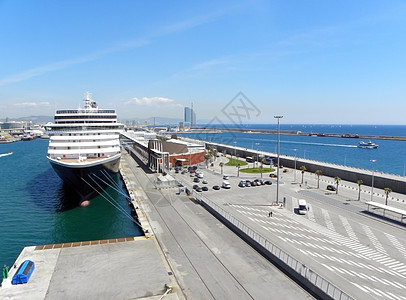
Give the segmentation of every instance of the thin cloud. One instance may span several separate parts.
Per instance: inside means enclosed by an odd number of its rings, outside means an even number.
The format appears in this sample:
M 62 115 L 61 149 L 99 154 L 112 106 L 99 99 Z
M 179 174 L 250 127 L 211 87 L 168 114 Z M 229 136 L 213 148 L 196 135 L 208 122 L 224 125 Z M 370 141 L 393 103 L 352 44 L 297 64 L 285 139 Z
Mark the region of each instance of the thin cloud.
M 211 23 L 217 20 L 223 16 L 228 15 L 241 10 L 244 10 L 249 3 L 243 4 L 233 3 L 234 5 L 225 7 L 216 11 L 200 15 L 184 20 L 174 23 L 170 24 L 159 29 L 154 35 L 157 36 L 175 33 L 188 30 L 205 24 Z
M 201 15 L 185 20 L 167 25 L 162 27 L 152 34 L 147 38 L 142 38 L 118 43 L 109 48 L 80 57 L 62 61 L 31 69 L 6 77 L 0 79 L 0 87 L 10 84 L 23 81 L 35 77 L 51 72 L 61 70 L 71 66 L 80 64 L 100 59 L 109 54 L 110 54 L 130 49 L 141 47 L 150 43 L 149 39 L 174 33 L 189 30 L 198 26 L 216 21 L 219 18 L 225 15 L 244 8 L 244 5 L 235 5 L 234 3 L 232 7 L 227 7 L 221 10 Z
M 38 102 L 40 103 L 34 102 L 22 102 L 18 103 L 14 103 L 13 106 L 22 107 L 37 107 L 46 106 L 50 106 L 50 103 L 48 102 Z
M 168 106 L 181 106 L 180 104 L 174 103 L 174 100 L 172 99 L 167 98 L 163 97 L 146 97 L 140 98 L 134 97 L 125 103 L 126 105 L 130 105 L 135 104 L 135 105 L 152 106 L 163 106 L 161 105 Z
M 139 39 L 132 41 L 126 41 L 118 43 L 112 47 L 77 58 L 70 59 L 35 68 L 3 78 L 0 78 L 0 86 L 4 86 L 10 84 L 23 81 L 35 77 L 51 72 L 64 69 L 74 65 L 80 64 L 100 59 L 109 54 L 125 50 L 144 46 L 151 42 L 147 39 Z M 165 26 L 158 30 L 153 36 L 157 37 L 191 29 L 197 26 L 215 21 L 219 17 L 229 12 L 229 10 L 224 10 L 199 16 Z
M 131 48 L 141 47 L 149 42 L 140 38 L 139 40 L 133 41 L 122 42 L 117 44 L 113 47 L 109 48 L 77 58 L 66 60 L 35 68 L 16 74 L 0 79 L 0 86 L 4 86 L 13 83 L 19 82 L 35 77 L 51 72 L 64 69 L 74 65 L 76 65 L 96 60 L 101 58 L 109 54 L 125 50 Z

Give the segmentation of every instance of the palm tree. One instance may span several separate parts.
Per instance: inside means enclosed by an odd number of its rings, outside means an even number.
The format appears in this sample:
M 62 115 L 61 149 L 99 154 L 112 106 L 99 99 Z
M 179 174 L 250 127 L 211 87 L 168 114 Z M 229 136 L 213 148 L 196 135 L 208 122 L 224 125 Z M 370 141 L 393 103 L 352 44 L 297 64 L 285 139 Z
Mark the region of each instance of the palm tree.
M 237 177 L 239 177 L 240 165 L 241 167 L 240 161 L 238 161 L 236 165 L 237 169 Z
M 357 182 L 359 189 L 358 197 L 358 201 L 360 201 L 361 184 L 362 185 L 363 184 L 363 180 L 357 180 Z
M 206 163 L 206 168 L 208 168 L 209 158 L 210 160 L 211 156 L 209 153 L 206 153 L 204 156 Z
M 255 155 L 253 155 L 252 159 L 253 157 L 253 168 L 255 168 L 255 164 L 257 159 L 257 156 Z
M 217 159 L 218 151 L 218 150 L 214 148 L 212 152 L 212 157 L 213 155 L 215 161 Z
M 260 167 L 261 175 L 261 179 L 263 176 L 263 164 L 265 160 L 265 157 L 261 157 L 260 160 L 261 164 Z
M 302 176 L 301 180 L 301 184 L 303 184 L 303 179 L 305 171 L 307 170 L 305 166 L 303 164 L 300 168 Z M 278 167 L 279 169 L 279 166 Z
M 317 189 L 319 189 L 319 184 L 320 176 L 322 175 L 322 171 L 320 170 L 316 170 L 315 173 L 317 176 L 318 181 L 317 184 Z
M 384 191 L 386 196 L 385 205 L 387 205 L 388 198 L 389 194 L 393 191 L 389 188 L 385 188 Z
M 222 162 L 220 162 L 219 165 L 221 169 L 221 174 L 223 174 L 223 169 L 224 163 Z
M 336 183 L 336 194 L 338 194 L 339 181 L 341 181 L 341 178 L 337 176 L 334 178 L 334 180 Z
M 216 149 L 212 146 L 208 146 L 208 148 L 207 149 L 211 159 L 213 156 L 215 160 L 218 152 L 217 149 Z

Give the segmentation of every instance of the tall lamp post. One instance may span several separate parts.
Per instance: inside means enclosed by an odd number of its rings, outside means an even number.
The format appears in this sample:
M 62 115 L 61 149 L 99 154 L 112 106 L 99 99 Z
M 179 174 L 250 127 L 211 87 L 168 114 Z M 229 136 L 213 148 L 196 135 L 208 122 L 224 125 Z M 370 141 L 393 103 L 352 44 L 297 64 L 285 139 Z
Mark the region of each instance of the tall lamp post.
M 259 161 L 259 147 L 258 147 L 260 143 L 258 142 L 255 143 L 257 150 L 256 148 L 257 152 L 257 165 Z
M 294 182 L 296 182 L 296 153 L 297 149 L 293 149 L 295 153 L 294 168 Z
M 275 116 L 273 117 L 277 119 L 277 186 L 276 201 L 277 205 L 279 202 L 279 178 L 280 160 L 280 119 L 284 117 L 282 116 Z
M 371 191 L 371 203 L 373 200 L 373 195 L 374 179 L 374 167 L 373 165 L 372 176 Z M 377 161 L 374 159 L 369 160 L 373 163 L 374 163 Z

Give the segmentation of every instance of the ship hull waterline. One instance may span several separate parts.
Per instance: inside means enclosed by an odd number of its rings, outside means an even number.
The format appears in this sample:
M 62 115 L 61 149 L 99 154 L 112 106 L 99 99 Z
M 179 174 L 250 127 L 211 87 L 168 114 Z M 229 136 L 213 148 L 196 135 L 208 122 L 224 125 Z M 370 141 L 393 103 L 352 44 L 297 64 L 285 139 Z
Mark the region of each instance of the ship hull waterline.
M 120 155 L 112 158 L 104 160 L 96 164 L 78 165 L 80 164 L 73 165 L 61 163 L 60 161 L 49 159 L 49 161 L 54 170 L 66 185 L 68 187 L 74 190 L 79 197 L 77 204 L 85 206 L 98 192 L 102 192 L 106 187 L 106 182 L 108 182 L 105 172 L 110 176 L 115 176 L 119 173 Z

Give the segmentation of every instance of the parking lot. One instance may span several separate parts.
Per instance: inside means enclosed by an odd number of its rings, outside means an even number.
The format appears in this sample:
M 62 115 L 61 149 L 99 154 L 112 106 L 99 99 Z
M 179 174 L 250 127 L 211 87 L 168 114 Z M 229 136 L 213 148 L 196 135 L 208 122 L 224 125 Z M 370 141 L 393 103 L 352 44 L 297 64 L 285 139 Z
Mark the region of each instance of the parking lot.
M 191 191 L 193 194 L 209 198 L 214 201 L 221 199 L 221 203 L 234 202 L 246 203 L 249 198 L 254 198 L 261 199 L 264 205 L 271 205 L 275 200 L 274 194 L 276 193 L 276 177 L 270 177 L 268 173 L 263 173 L 261 179 L 261 174 L 253 174 L 238 172 L 237 168 L 224 165 L 222 169 L 218 166 L 220 162 L 227 162 L 227 158 L 221 157 L 214 164 L 214 166 L 206 168 L 205 165 L 198 166 L 196 170 L 190 172 L 185 168 L 176 173 L 173 171 L 175 178 Z M 240 187 L 241 180 L 246 183 L 250 182 L 249 186 Z M 208 190 L 201 190 L 196 187 L 205 188 Z M 225 187 L 229 182 L 229 188 Z M 281 182 L 283 177 L 282 175 Z

